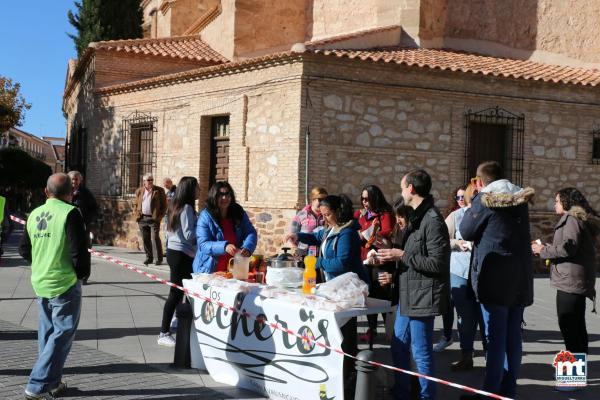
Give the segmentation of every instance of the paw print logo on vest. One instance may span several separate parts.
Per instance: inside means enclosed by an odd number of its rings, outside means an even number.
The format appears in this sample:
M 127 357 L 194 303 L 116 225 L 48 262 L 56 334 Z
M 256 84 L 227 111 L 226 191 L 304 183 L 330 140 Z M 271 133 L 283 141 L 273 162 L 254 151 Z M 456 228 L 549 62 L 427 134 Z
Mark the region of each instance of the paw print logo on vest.
M 38 216 L 36 218 L 38 232 L 46 229 L 47 227 L 47 221 L 51 220 L 52 219 L 52 215 L 48 212 L 43 212 Z

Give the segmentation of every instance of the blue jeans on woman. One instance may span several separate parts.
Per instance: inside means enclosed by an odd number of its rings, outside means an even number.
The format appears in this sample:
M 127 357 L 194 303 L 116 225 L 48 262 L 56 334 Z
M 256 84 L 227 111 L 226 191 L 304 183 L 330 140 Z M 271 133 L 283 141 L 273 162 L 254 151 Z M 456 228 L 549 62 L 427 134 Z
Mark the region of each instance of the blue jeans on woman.
M 470 288 L 468 285 L 468 280 L 460 276 L 450 273 L 451 295 L 457 314 L 457 326 L 459 334 L 460 347 L 463 354 L 471 354 L 474 349 L 474 340 L 478 323 L 481 319 L 481 311 L 479 305 L 473 297 L 469 295 Z M 481 338 L 485 344 L 485 337 Z
M 522 341 L 521 326 L 524 308 L 523 306 L 502 306 L 482 303 L 481 307 L 488 343 L 485 376 L 483 390 L 493 393 L 513 398 L 516 393 L 516 382 L 520 369 L 522 354 Z
M 396 367 L 408 370 L 410 369 L 410 355 L 412 349 L 412 355 L 419 373 L 431 376 L 434 372 L 434 361 L 432 345 L 433 339 L 433 335 L 434 317 L 407 317 L 400 314 L 400 307 L 398 307 L 394 328 L 394 336 L 392 339 L 391 348 L 393 360 Z M 395 400 L 406 399 L 410 399 L 410 384 L 411 376 L 403 373 L 396 373 L 394 389 L 393 388 Z M 420 395 L 420 399 L 433 399 L 435 396 L 436 383 L 423 378 L 419 378 L 421 390 Z
M 36 362 L 32 369 L 26 389 L 27 392 L 34 394 L 46 393 L 57 388 L 61 381 L 64 365 L 72 344 L 79 321 L 81 306 L 81 284 L 79 280 L 75 285 L 62 294 L 52 298 L 37 298 L 39 316 L 38 331 L 38 340 L 39 354 Z

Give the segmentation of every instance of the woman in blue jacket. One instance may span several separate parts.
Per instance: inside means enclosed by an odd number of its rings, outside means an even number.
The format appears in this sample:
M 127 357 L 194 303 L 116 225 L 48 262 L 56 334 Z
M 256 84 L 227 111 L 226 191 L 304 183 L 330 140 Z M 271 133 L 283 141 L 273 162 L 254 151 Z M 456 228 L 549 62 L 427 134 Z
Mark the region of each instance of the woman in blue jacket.
M 353 218 L 353 208 L 351 200 L 345 195 L 336 196 L 330 195 L 320 201 L 320 211 L 324 218 L 327 228 L 317 232 L 307 233 L 287 234 L 286 240 L 319 246 L 320 250 L 317 260 L 316 268 L 323 269 L 327 281 L 347 272 L 355 272 L 364 282 L 369 283 L 368 275 L 361 259 L 361 240 L 358 233 L 359 226 L 357 221 Z M 357 355 L 357 320 L 355 316 L 340 328 L 344 339 L 341 346 L 344 351 L 352 355 Z M 344 381 L 349 382 L 351 372 L 354 368 L 352 359 L 345 357 L 343 371 Z M 347 386 L 353 387 L 352 381 Z
M 326 222 L 327 228 L 317 232 L 290 234 L 285 238 L 297 242 L 301 242 L 310 246 L 315 245 L 320 247 L 316 268 L 321 269 L 325 272 L 326 281 L 348 272 L 355 272 L 365 282 L 369 282 L 366 271 L 361 260 L 361 241 L 357 231 L 358 227 L 357 222 L 353 218 L 353 209 L 351 200 L 345 195 L 336 196 L 330 195 L 320 201 L 320 211 Z
M 193 264 L 193 272 L 212 273 L 219 271 L 227 271 L 229 259 L 239 252 L 246 256 L 250 256 L 255 250 L 257 243 L 257 233 L 249 219 L 248 215 L 236 201 L 234 192 L 230 184 L 224 180 L 214 184 L 209 191 L 205 204 L 205 208 L 200 213 L 196 226 L 197 251 Z

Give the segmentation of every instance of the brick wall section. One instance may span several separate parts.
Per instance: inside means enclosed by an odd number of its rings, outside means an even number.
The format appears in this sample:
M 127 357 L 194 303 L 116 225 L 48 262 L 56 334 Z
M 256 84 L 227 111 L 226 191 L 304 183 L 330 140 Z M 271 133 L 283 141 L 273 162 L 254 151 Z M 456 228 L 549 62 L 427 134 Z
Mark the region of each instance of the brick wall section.
M 110 51 L 104 51 L 100 49 L 96 51 L 95 72 L 95 79 L 96 87 L 102 87 L 124 82 L 142 79 L 161 75 L 169 73 L 176 73 L 213 64 L 195 61 L 144 55 L 133 55 L 130 53 Z

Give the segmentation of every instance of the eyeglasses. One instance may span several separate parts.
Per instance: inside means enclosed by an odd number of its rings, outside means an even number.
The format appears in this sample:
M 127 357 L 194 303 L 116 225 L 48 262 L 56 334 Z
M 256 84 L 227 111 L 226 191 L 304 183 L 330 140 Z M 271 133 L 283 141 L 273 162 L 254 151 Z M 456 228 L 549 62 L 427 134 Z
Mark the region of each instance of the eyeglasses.
M 369 198 L 367 197 L 361 197 L 361 201 L 364 202 L 368 202 L 369 200 Z
M 456 201 L 463 200 L 464 200 L 464 197 L 466 196 L 462 195 L 456 195 L 455 198 Z
M 228 192 L 219 192 L 218 195 L 220 197 L 231 197 L 231 192 L 227 191 Z
M 150 182 L 151 182 L 154 180 L 151 178 L 147 179 L 144 180 Z

